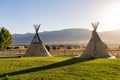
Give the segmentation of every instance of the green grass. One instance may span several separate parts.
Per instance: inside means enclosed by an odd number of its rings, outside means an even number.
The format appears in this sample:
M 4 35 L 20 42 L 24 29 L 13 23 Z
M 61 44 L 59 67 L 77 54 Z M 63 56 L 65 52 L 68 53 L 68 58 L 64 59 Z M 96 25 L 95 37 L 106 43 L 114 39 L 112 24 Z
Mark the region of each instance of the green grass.
M 76 58 L 66 57 L 23 57 L 21 58 L 0 58 L 0 80 L 38 80 L 36 79 L 41 80 L 120 80 L 120 59 L 85 59 Z

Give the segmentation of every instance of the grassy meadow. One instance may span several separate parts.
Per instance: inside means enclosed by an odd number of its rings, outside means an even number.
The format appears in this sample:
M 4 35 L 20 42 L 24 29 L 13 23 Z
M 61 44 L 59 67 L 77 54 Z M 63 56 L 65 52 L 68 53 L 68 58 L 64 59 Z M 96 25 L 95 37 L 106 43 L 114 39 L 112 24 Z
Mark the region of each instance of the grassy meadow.
M 100 58 L 94 59 L 83 59 L 79 58 L 65 57 L 22 57 L 20 58 L 0 58 L 0 80 L 120 80 L 120 59 L 109 59 L 105 58 L 99 59 Z

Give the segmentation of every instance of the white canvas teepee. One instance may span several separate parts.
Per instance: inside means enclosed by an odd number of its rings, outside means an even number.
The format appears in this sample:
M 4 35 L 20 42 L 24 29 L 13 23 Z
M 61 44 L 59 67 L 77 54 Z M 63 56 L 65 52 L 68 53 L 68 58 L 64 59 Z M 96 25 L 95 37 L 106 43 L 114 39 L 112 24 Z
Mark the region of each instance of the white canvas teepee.
M 80 57 L 85 58 L 95 57 L 104 58 L 108 58 L 113 56 L 108 52 L 108 51 L 105 45 L 100 38 L 96 31 L 97 28 L 99 23 L 92 23 L 92 27 L 95 29 L 92 31 L 92 36 L 86 48 L 85 49 L 85 50 L 81 55 Z
M 27 53 L 23 56 L 51 56 L 51 55 L 47 50 L 45 46 L 42 42 L 39 36 L 38 31 L 40 27 L 40 25 L 34 25 L 36 32 L 34 37 L 27 51 L 25 52 Z

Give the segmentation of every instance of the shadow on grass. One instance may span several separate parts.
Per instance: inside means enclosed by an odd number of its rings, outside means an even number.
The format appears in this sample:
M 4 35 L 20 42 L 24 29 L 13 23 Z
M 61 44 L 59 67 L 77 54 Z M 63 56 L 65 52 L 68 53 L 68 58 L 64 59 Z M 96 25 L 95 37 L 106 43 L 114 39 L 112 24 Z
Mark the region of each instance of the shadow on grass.
M 12 76 L 22 74 L 33 72 L 41 71 L 49 69 L 58 68 L 59 67 L 68 66 L 74 64 L 88 61 L 93 60 L 94 60 L 94 58 L 92 59 L 93 58 L 89 59 L 91 58 L 88 59 L 76 58 L 73 58 L 60 62 L 48 65 L 45 66 L 32 68 L 18 71 L 11 72 L 3 74 L 0 75 L 0 78 L 6 77 L 6 74 L 8 76 Z

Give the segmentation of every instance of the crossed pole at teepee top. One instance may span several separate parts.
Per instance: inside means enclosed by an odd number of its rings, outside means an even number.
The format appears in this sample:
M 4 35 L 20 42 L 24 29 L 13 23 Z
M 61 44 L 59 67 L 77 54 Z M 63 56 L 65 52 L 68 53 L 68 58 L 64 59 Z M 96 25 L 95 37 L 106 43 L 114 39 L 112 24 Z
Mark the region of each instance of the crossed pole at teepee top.
M 41 24 L 37 25 L 34 25 L 35 30 L 37 33 L 39 29 L 41 25 Z
M 33 43 L 35 39 L 35 43 L 36 41 L 41 42 L 40 35 L 39 37 L 38 31 L 41 25 L 41 24 L 37 25 L 34 25 L 35 31 L 36 32 L 34 37 L 32 41 Z
M 99 22 L 93 22 L 95 23 L 92 22 L 91 24 L 94 29 L 95 30 L 96 30 L 99 24 Z

